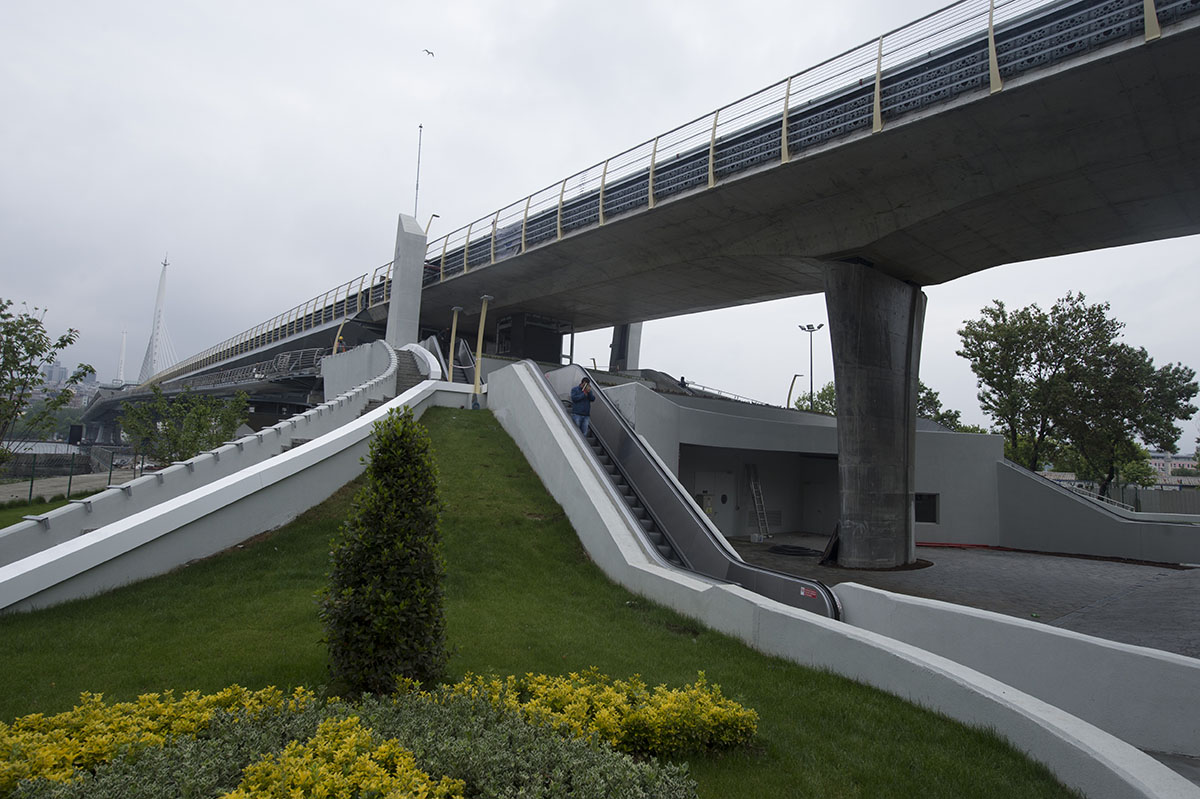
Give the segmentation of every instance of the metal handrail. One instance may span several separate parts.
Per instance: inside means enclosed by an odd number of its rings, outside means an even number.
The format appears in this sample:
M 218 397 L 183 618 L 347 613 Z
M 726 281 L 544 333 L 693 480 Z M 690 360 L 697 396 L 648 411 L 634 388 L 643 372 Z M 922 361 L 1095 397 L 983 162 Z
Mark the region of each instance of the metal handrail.
M 1012 465 L 1023 470 L 1039 479 L 1057 487 L 1068 491 L 1082 498 L 1101 504 L 1108 504 L 1132 512 L 1137 512 L 1134 507 L 1125 503 L 1093 493 L 1073 485 L 1057 481 L 1037 472 L 1029 470 L 1013 461 L 1006 459 Z
M 718 397 L 761 406 L 768 406 L 771 404 L 731 392 L 697 383 L 698 382 L 687 382 L 686 387 L 690 389 L 697 389 L 706 393 L 717 395 Z
M 427 244 L 423 283 L 440 282 L 562 238 L 577 228 L 601 225 L 624 213 L 651 208 L 662 198 L 712 187 L 733 176 L 774 161 L 781 162 L 857 130 L 880 131 L 885 123 L 916 109 L 985 85 L 996 93 L 1004 79 L 1143 31 L 1146 40 L 1158 37 L 1162 26 L 1198 12 L 1192 0 L 961 0 L 584 169 Z M 306 302 L 150 378 L 151 383 L 177 377 L 389 300 L 388 263 Z M 923 65 L 950 68 L 952 73 L 924 85 L 918 72 Z M 1069 12 L 1087 17 L 1076 29 L 1063 21 Z M 804 127 L 813 118 L 821 122 L 815 133 Z
M 617 467 L 635 491 L 672 547 L 692 571 L 708 577 L 735 584 L 767 597 L 835 620 L 841 618 L 840 600 L 828 587 L 819 581 L 786 574 L 743 561 L 682 489 L 668 470 L 646 445 L 615 404 L 601 391 L 596 391 L 591 411 L 592 428 Z M 563 387 L 575 385 L 590 375 L 582 366 L 572 364 L 543 375 L 557 396 Z
M 353 316 L 372 307 L 388 302 L 390 298 L 390 274 L 392 263 L 387 263 L 337 286 L 199 353 L 151 377 L 147 384 L 164 382 L 196 370 L 260 348 L 327 323 Z
M 427 244 L 426 263 L 439 265 L 425 274 L 437 283 L 463 273 L 463 252 L 489 251 L 487 264 L 561 238 L 575 227 L 605 224 L 612 217 L 631 210 L 654 208 L 668 180 L 670 193 L 714 186 L 726 177 L 770 160 L 786 162 L 806 144 L 792 142 L 793 116 L 818 102 L 838 95 L 861 94 L 853 119 L 839 126 L 838 136 L 871 124 L 877 133 L 885 121 L 927 103 L 908 95 L 923 92 L 925 101 L 936 102 L 961 91 L 903 86 L 903 70 L 942 58 L 956 58 L 964 63 L 960 84 L 987 85 L 993 93 L 1002 87 L 1001 75 L 1013 75 L 1037 65 L 1034 58 L 1019 48 L 1019 37 L 1033 35 L 1042 49 L 1062 48 L 1062 34 L 1053 15 L 1065 8 L 1105 14 L 1126 30 L 1132 13 L 1140 16 L 1147 40 L 1163 18 L 1188 15 L 1187 0 L 1159 0 L 1157 12 L 1152 1 L 1119 0 L 1110 14 L 1111 0 L 961 0 L 591 166 Z M 751 134 L 758 136 L 748 163 L 722 164 L 720 142 Z M 507 231 L 521 246 L 498 246 L 497 237 Z M 606 207 L 617 193 L 625 197 L 612 211 Z M 1063 51 L 1071 56 L 1079 50 L 1074 40 Z M 777 130 L 775 136 L 759 137 L 758 130 Z M 1012 40 L 1002 37 L 1012 30 Z

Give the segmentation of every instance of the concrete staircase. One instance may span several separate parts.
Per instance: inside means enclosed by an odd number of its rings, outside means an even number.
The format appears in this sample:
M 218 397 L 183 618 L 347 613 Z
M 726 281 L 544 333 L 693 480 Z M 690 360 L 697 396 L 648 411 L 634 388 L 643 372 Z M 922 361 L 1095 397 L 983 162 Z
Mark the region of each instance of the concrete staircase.
M 417 365 L 416 358 L 413 353 L 399 349 L 396 353 L 397 360 L 396 381 L 396 397 L 427 379 L 420 371 Z

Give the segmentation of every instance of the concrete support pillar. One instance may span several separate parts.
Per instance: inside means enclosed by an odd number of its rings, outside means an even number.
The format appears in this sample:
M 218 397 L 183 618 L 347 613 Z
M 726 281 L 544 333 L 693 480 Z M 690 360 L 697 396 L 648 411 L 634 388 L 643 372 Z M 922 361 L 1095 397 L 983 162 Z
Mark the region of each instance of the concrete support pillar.
M 388 319 L 385 339 L 394 349 L 410 343 L 416 343 L 418 337 L 423 268 L 426 250 L 427 236 L 414 217 L 401 214 L 399 219 L 392 273 Z
M 635 370 L 639 368 L 642 322 L 614 326 L 610 354 L 609 371 L 620 371 Z
M 828 265 L 825 276 L 826 298 L 833 355 L 837 399 L 838 463 L 840 504 L 838 564 L 850 568 L 890 568 L 915 562 L 913 507 L 915 448 L 915 418 L 921 337 L 926 298 L 918 287 L 905 283 L 864 265 L 839 263 Z

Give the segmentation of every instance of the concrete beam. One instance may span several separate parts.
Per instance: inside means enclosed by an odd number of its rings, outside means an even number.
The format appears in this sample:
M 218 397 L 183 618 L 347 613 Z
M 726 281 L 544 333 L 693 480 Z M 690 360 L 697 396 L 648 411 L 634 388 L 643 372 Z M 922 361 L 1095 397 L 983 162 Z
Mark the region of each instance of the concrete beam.
M 838 466 L 840 503 L 838 563 L 848 568 L 890 568 L 915 562 L 913 499 L 915 480 L 915 418 L 921 337 L 926 299 L 919 288 L 891 277 L 869 266 L 836 262 L 827 266 L 825 280 L 838 408 Z
M 642 330 L 642 322 L 617 325 L 613 327 L 609 371 L 619 372 L 639 369 L 641 334 Z
M 399 219 L 392 273 L 391 294 L 389 304 L 386 341 L 395 349 L 418 341 L 419 332 L 423 266 L 426 250 L 427 236 L 414 217 L 401 214 Z

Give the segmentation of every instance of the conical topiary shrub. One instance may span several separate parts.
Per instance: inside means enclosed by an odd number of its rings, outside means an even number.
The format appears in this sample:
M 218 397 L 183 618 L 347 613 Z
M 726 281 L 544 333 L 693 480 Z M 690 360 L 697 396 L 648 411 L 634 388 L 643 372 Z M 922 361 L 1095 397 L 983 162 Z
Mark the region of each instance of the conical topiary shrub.
M 441 678 L 447 663 L 442 582 L 445 570 L 440 548 L 437 472 L 426 431 L 415 419 L 410 408 L 401 412 L 394 410 L 375 424 L 365 479 L 342 530 L 333 543 L 328 585 L 320 597 L 320 615 L 325 631 L 333 683 L 352 692 L 391 693 L 399 676 L 428 684 Z

